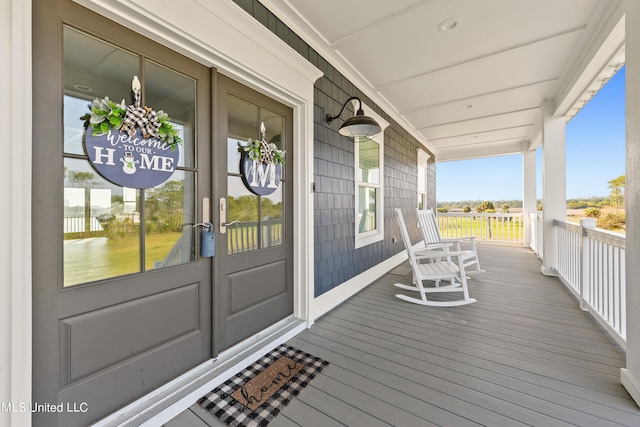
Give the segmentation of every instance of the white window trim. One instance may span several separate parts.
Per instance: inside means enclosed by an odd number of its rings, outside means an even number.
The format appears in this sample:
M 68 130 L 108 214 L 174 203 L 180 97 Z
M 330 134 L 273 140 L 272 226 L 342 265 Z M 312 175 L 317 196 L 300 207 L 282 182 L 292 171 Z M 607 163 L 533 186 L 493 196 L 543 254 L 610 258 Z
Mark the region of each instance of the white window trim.
M 428 191 L 428 161 L 431 156 L 427 152 L 421 148 L 417 148 L 417 167 L 423 166 L 425 169 L 424 185 L 425 191 L 424 190 L 425 200 L 425 206 L 422 208 L 426 209 L 428 207 L 426 206 Z M 419 195 L 422 193 L 419 191 L 420 185 L 420 176 L 418 172 L 417 177 L 417 194 Z
M 359 152 L 355 146 L 354 151 L 354 197 L 355 201 L 354 206 L 354 215 L 355 249 L 360 248 L 382 240 L 384 239 L 384 131 L 390 124 L 365 104 L 362 102 L 362 108 L 367 116 L 374 118 L 381 125 L 381 132 L 370 139 L 379 144 L 380 148 L 379 156 L 380 172 L 380 181 L 378 185 L 371 185 L 379 189 L 376 200 L 376 221 L 377 229 L 363 233 L 359 233 L 359 223 L 358 219 L 359 211 L 359 199 L 358 194 L 360 181 L 358 176 Z M 353 103 L 354 111 L 358 108 L 354 99 Z M 353 144 L 359 144 L 355 140 Z

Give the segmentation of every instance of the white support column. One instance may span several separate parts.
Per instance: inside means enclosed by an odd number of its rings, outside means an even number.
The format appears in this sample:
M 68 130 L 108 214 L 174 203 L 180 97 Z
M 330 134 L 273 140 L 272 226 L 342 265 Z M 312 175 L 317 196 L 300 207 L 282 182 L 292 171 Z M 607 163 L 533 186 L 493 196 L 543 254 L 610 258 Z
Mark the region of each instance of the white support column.
M 553 225 L 555 219 L 566 220 L 566 119 L 562 116 L 554 116 L 554 105 L 546 102 L 543 106 L 543 134 L 542 175 L 543 197 L 543 264 L 541 268 L 542 273 L 546 275 L 557 275 L 556 271 L 558 264 L 558 252 L 557 235 Z
M 523 245 L 529 247 L 531 243 L 531 233 L 530 214 L 537 212 L 536 197 L 536 151 L 525 148 L 523 151 L 522 168 L 523 172 L 523 216 L 524 238 Z
M 627 340 L 626 369 L 621 369 L 621 382 L 639 406 L 640 404 L 640 263 L 637 262 L 640 257 L 640 101 L 640 3 L 635 0 L 628 0 L 626 4 L 627 11 L 625 19 L 626 88 L 626 186 L 625 190 L 626 198 L 626 268 Z
M 0 51 L 3 55 L 0 65 L 0 91 L 3 101 L 0 105 L 0 115 L 3 119 L 3 129 L 0 133 L 0 142 L 5 160 L 0 171 L 0 198 L 3 202 L 2 215 L 3 229 L 0 241 L 0 403 L 5 406 L 0 409 L 0 426 L 31 426 L 31 413 L 28 406 L 31 401 L 32 391 L 31 361 L 32 357 L 31 272 L 31 133 L 32 126 L 31 95 L 31 1 L 17 0 L 0 1 Z

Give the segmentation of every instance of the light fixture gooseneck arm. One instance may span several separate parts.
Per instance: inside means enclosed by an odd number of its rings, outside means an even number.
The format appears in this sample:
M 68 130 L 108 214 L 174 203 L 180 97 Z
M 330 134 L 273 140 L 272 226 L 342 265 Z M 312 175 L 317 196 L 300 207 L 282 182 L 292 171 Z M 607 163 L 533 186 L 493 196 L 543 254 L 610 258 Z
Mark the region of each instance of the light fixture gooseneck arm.
M 352 96 L 344 103 L 339 113 L 335 116 L 331 116 L 331 114 L 326 114 L 326 119 L 327 123 L 330 123 L 335 119 L 341 116 L 341 115 L 345 109 L 348 103 L 353 100 L 357 100 L 359 104 L 358 103 L 358 108 L 357 112 L 361 111 L 362 109 L 362 105 L 361 101 L 358 97 L 354 96 Z
M 336 118 L 340 117 L 349 102 L 353 100 L 357 100 L 359 104 L 355 116 L 346 119 L 338 131 L 341 135 L 356 138 L 369 137 L 378 134 L 382 129 L 375 119 L 366 116 L 362 108 L 362 102 L 358 97 L 352 96 L 344 103 L 338 115 L 332 116 L 327 113 L 326 120 L 329 125 Z

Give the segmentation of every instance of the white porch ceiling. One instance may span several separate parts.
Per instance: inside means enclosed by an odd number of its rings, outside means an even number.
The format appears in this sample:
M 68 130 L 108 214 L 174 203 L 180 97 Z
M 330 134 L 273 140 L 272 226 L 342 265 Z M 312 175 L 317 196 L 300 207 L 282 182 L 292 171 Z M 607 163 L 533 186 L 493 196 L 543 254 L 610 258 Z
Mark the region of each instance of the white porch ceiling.
M 569 120 L 624 62 L 624 19 L 620 0 L 322 0 L 262 0 L 264 4 L 390 115 L 435 153 L 437 161 L 519 153 L 531 147 L 539 138 L 543 104 Z M 445 31 L 438 27 L 456 22 L 455 28 Z

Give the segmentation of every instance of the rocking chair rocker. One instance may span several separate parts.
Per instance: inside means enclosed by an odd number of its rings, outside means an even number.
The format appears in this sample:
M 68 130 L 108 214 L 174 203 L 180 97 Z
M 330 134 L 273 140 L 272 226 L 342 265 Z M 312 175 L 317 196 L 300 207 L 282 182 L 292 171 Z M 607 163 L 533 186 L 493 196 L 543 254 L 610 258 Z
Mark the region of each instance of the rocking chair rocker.
M 416 291 L 420 293 L 420 298 L 411 297 L 403 294 L 395 294 L 397 298 L 410 302 L 427 306 L 448 307 L 465 305 L 478 301 L 469 297 L 463 259 L 464 252 L 448 252 L 444 257 L 442 251 L 426 250 L 414 250 L 409 237 L 401 210 L 397 208 L 396 213 L 404 244 L 408 254 L 411 267 L 413 272 L 415 285 L 408 285 L 396 282 L 394 286 L 405 290 Z M 439 301 L 429 300 L 426 294 L 433 293 L 442 293 L 445 292 L 460 292 L 464 295 L 462 300 Z M 423 281 L 435 281 L 435 286 L 425 286 Z M 449 280 L 450 284 L 443 286 L 439 286 L 441 280 Z

